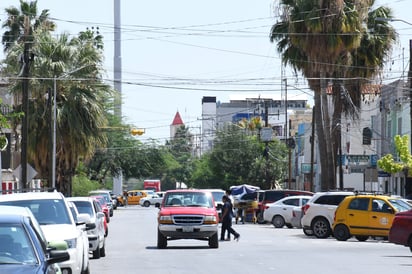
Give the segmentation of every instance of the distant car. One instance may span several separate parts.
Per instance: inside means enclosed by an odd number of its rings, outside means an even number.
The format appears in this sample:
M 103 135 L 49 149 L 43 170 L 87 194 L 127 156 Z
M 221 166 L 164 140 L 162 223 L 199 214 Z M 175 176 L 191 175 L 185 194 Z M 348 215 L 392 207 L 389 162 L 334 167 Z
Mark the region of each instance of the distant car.
M 0 206 L 0 273 L 22 273 L 45 274 L 61 274 L 61 268 L 56 264 L 70 259 L 69 254 L 67 251 L 67 243 L 63 241 L 57 241 L 48 243 L 41 228 L 36 219 L 30 210 L 24 207 L 4 206 Z
M 162 201 L 163 197 L 161 197 L 156 194 L 153 195 L 145 197 L 143 197 L 139 200 L 139 204 L 144 207 L 150 207 L 152 205 L 159 207 Z
M 273 189 L 271 190 L 264 190 L 262 194 L 260 194 L 261 197 L 258 206 L 260 207 L 257 211 L 257 219 L 258 223 L 262 223 L 261 224 L 265 222 L 264 216 L 264 212 L 266 208 L 266 204 L 273 203 L 285 197 L 291 196 L 302 195 L 313 196 L 313 192 L 300 190 L 278 189 Z
M 292 218 L 292 212 L 294 207 L 301 207 L 307 203 L 311 197 L 307 195 L 298 195 L 286 197 L 277 201 L 273 203 L 267 204 L 266 205 L 263 216 L 265 221 L 273 224 L 275 228 L 281 228 L 286 225 L 288 228 L 292 228 L 293 226 L 291 222 Z
M 129 190 L 131 191 L 127 191 L 128 196 L 127 199 L 127 204 L 130 205 L 139 205 L 140 199 L 147 196 L 147 192 L 143 190 Z M 124 197 L 121 195 L 118 196 L 118 201 L 121 206 L 124 206 L 125 204 Z
M 389 236 L 388 238 L 389 242 L 409 247 L 409 248 L 412 253 L 412 209 L 407 211 L 401 212 L 396 214 L 389 232 Z
M 112 194 L 110 190 L 94 190 L 89 192 L 89 196 L 103 196 L 105 199 L 106 200 L 109 211 L 110 216 L 112 218 L 115 207 L 115 203 L 117 208 L 117 202 L 114 202 L 112 198 Z
M 63 273 L 82 274 L 89 273 L 89 255 L 87 235 L 85 229 L 85 221 L 88 217 L 87 215 L 79 214 L 78 223 L 74 219 L 70 209 L 69 203 L 61 192 L 27 192 L 25 193 L 16 193 L 4 195 L 0 195 L 0 205 L 7 205 L 25 207 L 30 209 L 40 225 L 48 241 L 65 241 L 68 245 L 67 250 L 71 259 L 58 263 Z
M 74 203 L 77 209 L 81 213 L 88 214 L 90 217 L 90 222 L 85 225 L 92 227 L 87 232 L 89 243 L 89 249 L 93 254 L 93 259 L 98 259 L 106 255 L 105 248 L 105 242 L 106 232 L 104 224 L 105 220 L 105 214 L 100 211 L 100 207 L 97 201 L 90 197 L 72 197 L 67 199 L 73 203 Z
M 340 241 L 345 241 L 353 236 L 360 241 L 365 241 L 370 237 L 382 237 L 387 238 L 394 218 L 395 218 L 395 213 L 406 211 L 412 209 L 411 205 L 402 199 L 384 195 L 364 194 L 366 195 L 358 195 L 348 196 L 340 203 L 335 212 L 333 227 L 333 233 L 335 238 Z
M 201 190 L 209 191 L 211 192 L 214 200 L 215 206 L 218 212 L 219 216 L 220 219 L 222 214 L 222 209 L 223 205 L 222 198 L 226 193 L 224 190 L 220 189 L 203 189 Z
M 182 190 L 171 190 L 166 192 L 159 210 L 158 216 L 157 239 L 157 247 L 160 249 L 166 248 L 169 240 L 187 239 L 207 240 L 210 248 L 218 248 L 219 244 L 218 239 L 218 224 L 219 218 L 210 192 L 201 190 L 190 190 L 184 189 Z
M 106 217 L 106 222 L 109 223 L 110 221 L 110 210 L 105 198 L 102 196 L 89 196 L 91 197 L 97 201 L 98 201 L 102 209 L 102 210 Z
M 335 211 L 338 206 L 345 197 L 350 195 L 354 195 L 354 193 L 349 191 L 332 191 L 328 192 L 319 192 L 315 193 L 313 197 L 303 206 L 303 216 L 301 220 L 303 231 L 305 235 L 310 236 L 314 235 L 318 238 L 325 238 L 329 237 L 332 233 L 332 226 L 334 218 Z

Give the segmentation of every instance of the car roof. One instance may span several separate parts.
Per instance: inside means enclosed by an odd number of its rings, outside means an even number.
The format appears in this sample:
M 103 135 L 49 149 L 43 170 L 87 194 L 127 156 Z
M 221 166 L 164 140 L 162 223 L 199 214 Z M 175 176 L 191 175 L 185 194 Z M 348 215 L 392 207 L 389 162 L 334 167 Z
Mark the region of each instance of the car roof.
M 53 199 L 63 199 L 64 197 L 62 193 L 55 191 L 53 192 L 34 192 L 16 193 L 10 194 L 0 195 L 0 201 L 9 201 L 24 200 L 28 200 Z
M 314 196 L 329 195 L 355 195 L 355 193 L 351 191 L 327 191 L 323 192 L 318 192 L 314 193 Z
M 30 209 L 26 208 L 27 207 L 16 206 L 4 205 L 0 205 L 0 215 L 21 215 L 30 217 L 35 218 Z
M 192 193 L 197 192 L 210 192 L 209 190 L 199 189 L 176 189 L 174 190 L 169 190 L 165 192 L 168 193 L 174 193 L 185 192 L 187 193 L 194 192 Z
M 212 192 L 224 192 L 224 193 L 226 192 L 222 189 L 199 189 L 197 190 L 202 190 Z
M 90 202 L 94 200 L 94 198 L 90 196 L 89 197 L 85 197 L 81 196 L 83 197 L 73 197 L 65 198 L 69 201 L 90 201 Z
M 0 214 L 0 223 L 20 223 L 24 222 L 22 220 L 26 217 L 27 219 L 27 216 L 18 214 Z

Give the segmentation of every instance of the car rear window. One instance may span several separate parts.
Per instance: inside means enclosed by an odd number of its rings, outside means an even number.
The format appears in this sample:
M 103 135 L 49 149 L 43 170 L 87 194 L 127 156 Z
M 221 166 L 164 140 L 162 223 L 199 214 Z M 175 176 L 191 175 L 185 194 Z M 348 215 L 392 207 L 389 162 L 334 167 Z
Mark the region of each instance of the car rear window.
M 347 195 L 340 195 L 336 194 L 338 195 L 323 195 L 319 197 L 316 201 L 313 202 L 316 204 L 334 205 L 338 206 Z
M 284 197 L 286 196 L 284 192 L 280 191 L 266 191 L 264 194 L 263 200 L 266 201 L 274 201 L 272 202 L 279 200 Z

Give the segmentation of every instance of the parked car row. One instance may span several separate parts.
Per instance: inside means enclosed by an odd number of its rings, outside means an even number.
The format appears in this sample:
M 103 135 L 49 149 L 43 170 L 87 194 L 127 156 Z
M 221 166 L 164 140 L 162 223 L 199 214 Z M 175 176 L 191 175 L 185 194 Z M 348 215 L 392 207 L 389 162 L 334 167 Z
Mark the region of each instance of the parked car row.
M 92 192 L 89 197 L 73 197 L 67 198 L 61 193 L 55 192 L 35 192 L 17 193 L 0 195 L 0 273 L 15 273 L 13 267 L 22 271 L 27 265 L 36 265 L 36 272 L 29 273 L 61 273 L 84 274 L 90 273 L 89 262 L 89 254 L 95 259 L 106 256 L 106 238 L 108 234 L 108 226 L 107 221 L 110 217 L 110 207 L 114 207 L 110 197 L 109 203 L 105 198 L 106 191 Z M 103 205 L 107 206 L 107 214 L 104 213 Z
M 0 205 L 15 206 L 28 208 L 34 216 L 43 232 L 47 242 L 63 241 L 68 245 L 66 250 L 69 255 L 69 259 L 57 262 L 59 267 L 63 273 L 84 274 L 90 272 L 89 267 L 89 245 L 86 230 L 91 229 L 85 225 L 90 222 L 90 216 L 72 211 L 73 207 L 69 201 L 59 192 L 29 192 L 25 193 L 19 193 L 0 195 Z M 75 212 L 76 216 L 72 215 Z
M 387 239 L 391 242 L 409 247 L 412 253 L 412 206 L 411 202 L 402 198 L 393 196 L 374 194 L 363 194 L 346 191 L 335 191 L 333 192 L 319 192 L 314 194 L 313 197 L 303 196 L 294 196 L 286 197 L 274 203 L 267 204 L 264 214 L 264 220 L 273 224 L 277 229 L 286 226 L 290 228 L 295 227 L 302 228 L 305 235 L 320 238 L 326 238 L 333 235 L 338 241 L 345 241 L 352 237 L 360 241 L 365 241 L 370 238 L 380 238 Z

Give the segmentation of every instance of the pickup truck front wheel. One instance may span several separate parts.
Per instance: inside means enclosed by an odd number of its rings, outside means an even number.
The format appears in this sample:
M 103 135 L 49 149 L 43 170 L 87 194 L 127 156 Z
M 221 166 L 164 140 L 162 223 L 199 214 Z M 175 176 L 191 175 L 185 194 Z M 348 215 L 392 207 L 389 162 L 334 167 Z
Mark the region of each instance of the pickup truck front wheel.
M 218 240 L 218 235 L 217 231 L 214 235 L 209 238 L 209 242 L 208 243 L 210 248 L 218 248 L 219 243 Z
M 165 249 L 167 246 L 167 238 L 161 234 L 161 233 L 158 229 L 157 245 L 158 249 Z

